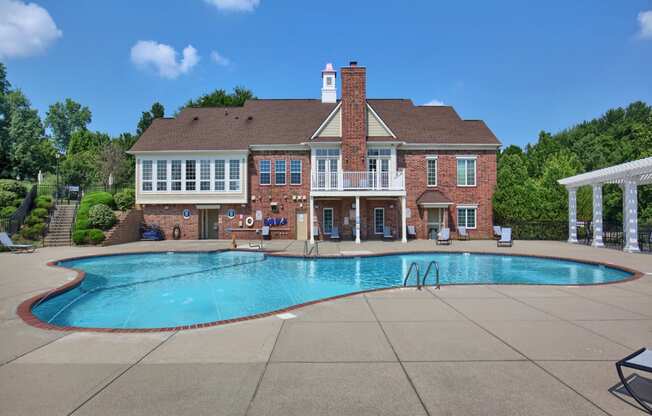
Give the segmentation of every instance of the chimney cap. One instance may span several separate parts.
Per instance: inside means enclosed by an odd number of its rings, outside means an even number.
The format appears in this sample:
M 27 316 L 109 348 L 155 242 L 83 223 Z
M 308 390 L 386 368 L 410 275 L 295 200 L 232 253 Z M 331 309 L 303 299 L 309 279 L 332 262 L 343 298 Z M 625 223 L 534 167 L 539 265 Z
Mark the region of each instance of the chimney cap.
M 357 61 L 350 61 L 349 66 L 352 67 L 356 67 L 358 63 Z
M 322 71 L 322 73 L 334 73 L 336 72 L 334 68 L 332 63 L 327 63 Z

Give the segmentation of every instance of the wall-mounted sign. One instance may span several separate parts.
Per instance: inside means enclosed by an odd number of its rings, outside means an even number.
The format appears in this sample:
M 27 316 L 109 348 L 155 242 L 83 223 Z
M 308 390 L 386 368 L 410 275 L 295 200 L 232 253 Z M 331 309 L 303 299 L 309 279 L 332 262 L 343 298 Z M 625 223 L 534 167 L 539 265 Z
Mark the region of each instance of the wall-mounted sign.
M 187 209 L 187 208 L 183 210 L 182 213 L 183 218 L 187 220 L 188 219 L 191 217 L 191 213 L 190 209 Z
M 229 219 L 231 219 L 235 218 L 236 214 L 236 210 L 232 208 L 231 208 L 227 210 L 227 214 L 226 214 Z
M 407 218 L 411 218 L 411 210 L 410 208 L 406 208 L 406 216 Z
M 256 210 L 255 215 L 255 220 L 258 221 L 262 221 L 263 217 L 262 210 Z

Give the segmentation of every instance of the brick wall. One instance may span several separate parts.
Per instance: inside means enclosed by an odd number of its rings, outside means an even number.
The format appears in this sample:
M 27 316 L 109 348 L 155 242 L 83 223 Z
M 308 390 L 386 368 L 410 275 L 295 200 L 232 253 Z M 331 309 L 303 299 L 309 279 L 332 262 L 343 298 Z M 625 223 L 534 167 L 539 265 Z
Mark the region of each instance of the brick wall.
M 124 214 L 116 226 L 106 234 L 109 234 L 103 244 L 104 246 L 127 243 L 140 240 L 140 225 L 143 221 L 143 211 L 138 209 L 131 209 Z
M 341 100 L 342 122 L 342 168 L 346 171 L 362 171 L 366 170 L 365 162 L 366 152 L 366 68 L 352 65 L 341 69 L 342 83 L 342 96 Z
M 438 190 L 455 203 L 449 209 L 447 221 L 452 231 L 456 230 L 457 221 L 456 208 L 457 204 L 478 203 L 477 218 L 477 229 L 468 231 L 472 238 L 490 238 L 492 234 L 493 217 L 492 210 L 492 197 L 496 183 L 496 151 L 399 151 L 398 158 L 398 168 L 406 168 L 407 207 L 411 210 L 411 218 L 407 218 L 407 224 L 416 226 L 417 238 L 427 238 L 427 213 L 425 209 L 419 207 L 416 201 L 423 192 L 429 189 Z M 461 154 L 471 154 L 477 156 L 476 175 L 476 187 L 457 187 L 457 156 Z M 427 187 L 426 168 L 426 155 L 438 155 L 438 178 L 436 187 Z
M 143 216 L 145 223 L 158 225 L 164 233 L 166 239 L 172 239 L 174 226 L 178 224 L 181 231 L 181 239 L 199 239 L 199 211 L 194 204 L 177 204 L 163 205 L 165 204 L 155 205 L 150 204 L 142 206 Z M 189 219 L 184 219 L 182 213 L 185 208 L 191 210 L 191 215 Z

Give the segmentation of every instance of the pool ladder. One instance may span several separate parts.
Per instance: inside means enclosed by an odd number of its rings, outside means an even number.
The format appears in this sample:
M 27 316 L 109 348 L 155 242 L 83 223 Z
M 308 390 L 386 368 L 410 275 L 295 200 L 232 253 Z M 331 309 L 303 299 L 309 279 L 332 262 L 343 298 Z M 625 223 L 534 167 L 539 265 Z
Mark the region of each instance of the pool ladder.
M 304 246 L 303 255 L 305 257 L 310 257 L 312 254 L 313 250 L 315 250 L 315 256 L 319 256 L 319 241 L 315 241 L 312 247 L 309 248 L 309 243 L 306 239 L 304 242 Z
M 413 270 L 416 270 L 417 289 L 421 289 L 422 286 L 425 286 L 426 280 L 434 264 L 435 270 L 435 288 L 440 290 L 440 273 L 439 262 L 432 260 L 428 265 L 425 272 L 422 280 L 420 280 L 420 270 L 419 266 L 417 262 L 412 262 L 404 278 L 403 285 L 405 288 Z

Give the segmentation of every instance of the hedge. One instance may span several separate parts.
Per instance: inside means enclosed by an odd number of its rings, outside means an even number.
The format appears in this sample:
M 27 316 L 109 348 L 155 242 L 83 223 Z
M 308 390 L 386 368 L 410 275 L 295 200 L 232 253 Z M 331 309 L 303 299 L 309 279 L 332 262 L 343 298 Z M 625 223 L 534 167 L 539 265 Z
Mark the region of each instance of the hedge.
M 117 208 L 122 211 L 126 211 L 134 207 L 135 199 L 135 191 L 132 189 L 126 189 L 121 192 L 116 193 L 114 197 Z
M 89 234 L 91 228 L 89 215 L 91 208 L 97 205 L 102 204 L 107 206 L 112 209 L 115 208 L 115 202 L 112 194 L 105 192 L 93 192 L 84 195 L 79 206 L 74 227 L 73 240 L 76 244 L 82 244 L 91 241 Z M 95 236 L 99 238 L 96 232 Z
M 10 217 L 13 213 L 17 211 L 17 208 L 13 206 L 6 206 L 8 207 L 1 208 L 0 211 L 0 218 Z
M 9 191 L 4 190 L 0 190 L 0 207 L 14 206 L 14 201 L 18 199 L 18 195 L 16 193 Z M 20 199 L 20 200 L 22 204 L 22 199 Z
M 91 229 L 89 230 L 88 231 L 88 240 L 93 244 L 98 244 L 105 240 L 105 235 L 101 229 Z
M 88 221 L 90 226 L 104 230 L 111 228 L 116 222 L 116 218 L 113 212 L 107 205 L 101 204 L 97 204 L 90 208 L 88 216 Z
M 4 180 L 0 180 L 0 191 L 5 191 L 12 192 L 19 197 L 23 198 L 27 194 L 27 190 L 25 186 L 19 182 L 14 180 L 2 179 Z
M 35 206 L 38 208 L 43 208 L 47 210 L 49 210 L 53 208 L 54 207 L 54 203 L 51 196 L 45 196 L 41 195 L 43 196 L 38 196 L 35 200 Z

